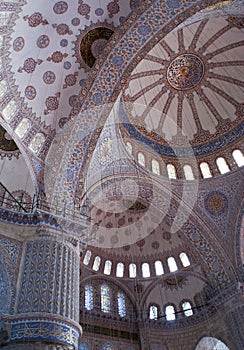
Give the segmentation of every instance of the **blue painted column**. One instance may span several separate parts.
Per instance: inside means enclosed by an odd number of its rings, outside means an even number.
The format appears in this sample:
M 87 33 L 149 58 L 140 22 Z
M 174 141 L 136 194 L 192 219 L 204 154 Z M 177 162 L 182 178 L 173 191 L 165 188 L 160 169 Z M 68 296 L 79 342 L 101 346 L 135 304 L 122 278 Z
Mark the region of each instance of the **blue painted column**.
M 9 349 L 31 349 L 35 342 L 35 349 L 55 349 L 58 344 L 60 349 L 78 349 L 78 345 L 82 334 L 82 330 L 79 324 L 79 277 L 80 251 L 79 236 L 66 231 L 60 227 L 59 228 L 41 224 L 38 227 L 34 236 L 25 241 L 23 251 L 18 282 L 15 310 L 14 315 L 8 316 L 3 320 L 5 327 L 9 332 L 10 336 L 10 341 L 6 348 Z

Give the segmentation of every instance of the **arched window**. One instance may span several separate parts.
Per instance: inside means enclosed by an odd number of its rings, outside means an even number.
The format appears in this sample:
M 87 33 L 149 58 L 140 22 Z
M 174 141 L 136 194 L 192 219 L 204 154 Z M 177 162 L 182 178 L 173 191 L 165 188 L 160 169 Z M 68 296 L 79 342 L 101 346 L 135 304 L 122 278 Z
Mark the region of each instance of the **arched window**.
M 237 149 L 233 151 L 232 154 L 235 161 L 239 168 L 240 167 L 244 165 L 244 158 L 243 153 L 239 150 Z
M 96 256 L 94 260 L 93 267 L 92 267 L 94 271 L 98 271 L 100 266 L 101 260 L 102 259 L 98 256 Z
M 164 274 L 164 271 L 163 266 L 161 261 L 155 261 L 155 271 L 157 276 Z
M 158 307 L 155 305 L 151 305 L 149 309 L 149 319 L 154 320 L 158 318 Z
M 85 308 L 88 310 L 92 310 L 93 308 L 93 287 L 90 285 L 86 285 L 85 288 Z
M 143 153 L 141 152 L 139 152 L 138 155 L 138 163 L 144 167 L 145 167 L 145 157 Z
M 105 263 L 104 268 L 104 274 L 109 275 L 110 275 L 112 266 L 112 262 L 109 260 L 108 259 Z
M 177 179 L 177 176 L 175 166 L 171 164 L 167 164 L 167 171 L 169 179 Z
M 184 173 L 186 180 L 194 180 L 194 177 L 192 169 L 190 165 L 184 165 L 183 167 Z
M 124 264 L 120 262 L 120 263 L 117 264 L 116 271 L 116 277 L 123 277 L 124 273 Z
M 150 277 L 150 268 L 148 263 L 143 263 L 142 266 L 142 276 L 145 278 Z
M 31 127 L 31 123 L 29 119 L 25 118 L 23 118 L 16 128 L 15 131 L 17 135 L 21 138 L 23 138 L 27 132 L 30 128 Z
M 189 301 L 186 301 L 182 303 L 182 307 L 184 314 L 184 315 L 188 317 L 193 315 L 193 312 L 192 307 Z
M 87 250 L 84 258 L 83 261 L 84 264 L 87 265 L 89 264 L 91 257 L 91 251 L 89 250 Z
M 170 272 L 174 272 L 178 270 L 178 268 L 175 260 L 174 257 L 169 257 L 167 261 L 168 263 L 168 265 Z
M 131 278 L 135 278 L 136 276 L 136 264 L 132 263 L 129 265 L 129 277 Z
M 222 157 L 218 157 L 220 158 L 217 158 L 216 163 L 219 170 L 220 174 L 224 174 L 230 171 L 230 169 L 227 163 L 226 164 L 226 160 Z
M 182 252 L 179 256 L 183 266 L 186 267 L 190 265 L 190 262 L 188 257 L 186 253 Z
M 110 311 L 110 288 L 106 285 L 101 285 L 101 308 L 102 312 L 107 313 L 111 312 Z
M 118 307 L 118 312 L 120 317 L 125 317 L 126 315 L 126 311 L 125 298 L 123 293 L 119 292 L 117 295 Z
M 175 309 L 173 305 L 170 305 L 166 306 L 165 310 L 166 318 L 167 321 L 175 320 Z
M 152 172 L 158 175 L 160 175 L 160 169 L 159 162 L 157 160 L 153 159 L 152 160 Z
M 212 176 L 208 163 L 204 162 L 202 162 L 201 164 L 200 162 L 200 167 L 202 174 L 203 178 L 211 178 Z
M 129 154 L 132 155 L 132 144 L 130 142 L 126 142 L 126 148 Z

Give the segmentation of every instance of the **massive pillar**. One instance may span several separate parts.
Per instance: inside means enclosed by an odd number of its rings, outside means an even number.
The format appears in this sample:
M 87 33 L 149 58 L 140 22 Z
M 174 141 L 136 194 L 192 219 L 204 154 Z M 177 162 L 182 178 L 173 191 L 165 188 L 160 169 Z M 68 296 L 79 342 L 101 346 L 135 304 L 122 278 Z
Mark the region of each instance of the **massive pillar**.
M 79 324 L 79 271 L 80 243 L 78 234 L 69 232 L 60 225 L 47 225 L 42 223 L 38 225 L 35 234 L 27 239 L 24 243 L 16 296 L 15 311 L 13 315 L 6 315 L 2 317 L 4 328 L 9 333 L 6 349 L 10 350 L 17 349 L 45 349 L 49 350 L 62 349 L 78 349 L 78 344 L 82 334 L 82 330 Z

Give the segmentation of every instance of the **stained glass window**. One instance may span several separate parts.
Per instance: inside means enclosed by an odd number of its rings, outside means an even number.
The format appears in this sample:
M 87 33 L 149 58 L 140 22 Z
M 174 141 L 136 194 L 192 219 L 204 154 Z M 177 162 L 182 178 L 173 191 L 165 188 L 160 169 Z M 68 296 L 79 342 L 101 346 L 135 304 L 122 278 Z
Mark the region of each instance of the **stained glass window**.
M 91 256 L 91 251 L 89 250 L 87 250 L 83 261 L 84 264 L 87 265 L 89 264 Z
M 173 305 L 168 305 L 165 310 L 166 315 L 166 319 L 167 321 L 174 320 L 175 320 L 175 309 Z
M 104 274 L 109 275 L 110 275 L 112 266 L 112 262 L 109 260 L 108 259 L 105 263 L 104 268 Z
M 175 179 L 177 178 L 175 166 L 171 164 L 168 164 L 167 167 L 167 171 L 169 179 Z
M 132 263 L 129 265 L 129 277 L 131 278 L 135 278 L 136 276 L 136 264 Z
M 159 162 L 157 160 L 153 159 L 152 160 L 152 172 L 156 174 L 160 175 L 160 169 Z
M 241 151 L 237 149 L 238 150 L 234 150 L 232 153 L 234 159 L 238 166 L 239 167 L 243 166 L 244 164 L 244 157 Z
M 93 267 L 92 267 L 94 271 L 98 271 L 100 266 L 101 260 L 102 259 L 98 256 L 96 256 L 94 260 Z
M 212 176 L 208 163 L 204 162 L 202 162 L 201 164 L 200 162 L 200 167 L 202 174 L 203 178 L 211 178 Z
M 188 257 L 186 253 L 182 252 L 179 256 L 183 266 L 186 267 L 190 265 L 190 262 Z
M 150 268 L 148 263 L 143 263 L 142 266 L 142 276 L 145 278 L 150 277 Z
M 85 308 L 88 310 L 92 310 L 93 308 L 93 287 L 91 285 L 87 285 L 86 287 L 85 285 Z
M 163 266 L 161 261 L 155 261 L 155 271 L 157 276 L 164 274 Z
M 102 285 L 101 288 L 101 308 L 102 312 L 109 313 L 110 311 L 110 303 L 111 305 L 110 298 L 110 288 L 106 285 Z
M 124 264 L 120 262 L 120 263 L 117 264 L 116 273 L 116 277 L 123 277 L 124 273 Z
M 192 169 L 190 165 L 184 165 L 183 169 L 184 171 L 184 173 L 186 180 L 194 180 L 194 177 Z
M 118 310 L 119 316 L 124 317 L 126 316 L 126 311 L 125 298 L 123 293 L 119 292 L 117 296 L 118 306 Z
M 190 302 L 187 301 L 182 303 L 182 308 L 184 312 L 184 315 L 188 317 L 192 315 L 193 315 L 193 313 L 192 308 Z
M 224 174 L 230 171 L 228 164 L 227 164 L 225 159 L 222 157 L 218 157 L 216 161 L 220 174 Z
M 167 261 L 168 263 L 168 265 L 170 272 L 174 272 L 178 270 L 178 269 L 175 259 L 173 257 L 169 257 Z
M 151 305 L 149 309 L 149 318 L 153 320 L 157 319 L 158 317 L 158 307 L 155 305 Z

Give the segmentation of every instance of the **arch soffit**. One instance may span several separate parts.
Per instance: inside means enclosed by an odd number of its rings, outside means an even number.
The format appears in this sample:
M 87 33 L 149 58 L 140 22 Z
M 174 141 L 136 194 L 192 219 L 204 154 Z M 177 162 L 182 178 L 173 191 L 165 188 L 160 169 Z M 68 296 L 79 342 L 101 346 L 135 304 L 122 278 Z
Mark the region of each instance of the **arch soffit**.
M 55 158 L 59 161 L 56 172 L 49 174 L 53 179 L 50 186 L 51 196 L 60 195 L 59 188 L 63 188 L 63 192 L 73 202 L 77 189 L 81 171 L 85 171 L 93 153 L 103 125 L 111 108 L 108 108 L 108 104 L 116 100 L 127 77 L 140 60 L 142 55 L 149 51 L 154 45 L 182 22 L 204 8 L 222 2 L 219 0 L 202 0 L 190 5 L 187 1 L 183 0 L 179 5 L 177 16 L 170 15 L 170 3 L 163 0 L 156 0 L 145 2 L 137 9 L 136 13 L 131 16 L 112 39 L 105 53 L 112 47 L 112 49 L 103 64 L 98 62 L 95 66 L 87 83 L 86 87 L 80 96 L 80 111 L 73 109 L 73 117 L 79 112 L 78 116 L 70 120 L 71 125 L 66 127 L 70 130 L 64 134 L 58 148 L 55 151 Z M 77 163 L 77 150 L 78 148 L 79 165 L 76 169 L 72 166 L 74 155 Z M 141 34 L 139 29 L 143 27 L 147 26 L 148 34 Z M 66 174 L 70 172 L 74 175 L 68 180 Z M 129 28 L 124 34 L 124 28 L 130 24 Z M 165 14 L 161 12 L 162 6 L 166 9 Z M 133 40 L 133 48 L 127 45 Z M 79 192 L 83 192 L 82 183 Z M 58 183 L 54 180 L 58 177 Z M 137 18 L 135 14 L 140 14 Z M 109 85 L 105 82 L 109 80 Z

